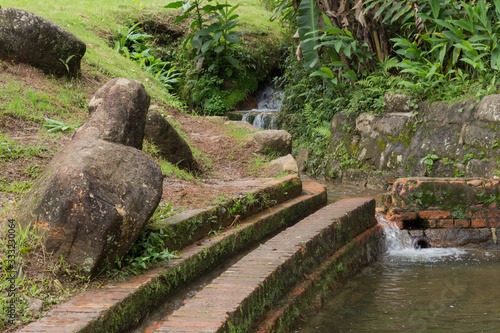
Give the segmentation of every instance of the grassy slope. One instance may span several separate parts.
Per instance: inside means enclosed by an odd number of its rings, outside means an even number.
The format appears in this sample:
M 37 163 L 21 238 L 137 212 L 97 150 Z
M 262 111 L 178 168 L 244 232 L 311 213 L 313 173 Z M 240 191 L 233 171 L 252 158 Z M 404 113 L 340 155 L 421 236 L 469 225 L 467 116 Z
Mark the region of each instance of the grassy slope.
M 11 208 L 18 197 L 28 189 L 32 181 L 57 150 L 69 140 L 70 133 L 49 133 L 42 126 L 46 117 L 62 121 L 75 127 L 86 118 L 88 101 L 99 87 L 113 77 L 125 77 L 135 79 L 144 84 L 154 103 L 173 108 L 180 108 L 181 104 L 165 90 L 155 78 L 144 72 L 134 63 L 124 58 L 110 47 L 114 33 L 129 26 L 143 18 L 168 12 L 162 8 L 168 1 L 148 1 L 145 5 L 132 0 L 92 0 L 82 1 L 66 0 L 50 1 L 28 0 L 0 0 L 0 6 L 25 9 L 53 21 L 73 33 L 87 44 L 87 52 L 82 62 L 82 75 L 77 79 L 56 78 L 45 75 L 27 65 L 13 65 L 0 61 L 0 170 L 0 217 Z M 53 263 L 43 254 L 34 253 L 30 254 L 29 259 L 23 259 L 23 274 L 15 281 L 18 287 L 17 296 L 18 324 L 29 322 L 38 316 L 26 310 L 28 297 L 37 298 L 44 300 L 44 311 L 87 286 L 87 280 L 66 280 L 52 273 L 63 271 L 74 276 L 75 272 L 62 263 Z M 278 44 L 281 37 L 278 25 L 268 21 L 269 13 L 264 10 L 258 0 L 239 1 L 241 5 L 237 12 L 241 15 L 241 30 L 251 31 L 245 41 L 266 36 Z M 40 242 L 36 236 L 18 229 L 17 237 L 20 244 L 37 246 Z M 2 292 L 0 299 L 0 330 L 14 328 L 6 324 L 5 299 Z M 0 241 L 1 270 L 3 266 L 5 244 Z M 8 207 L 1 205 L 2 197 L 12 198 Z M 0 290 L 4 289 L 6 281 L 0 278 Z M 43 275 L 37 274 L 40 270 L 44 271 Z M 180 129 L 177 122 L 175 128 Z
M 1 1 L 2 7 L 11 7 L 24 9 L 53 21 L 74 34 L 87 44 L 87 51 L 83 61 L 83 71 L 95 75 L 103 74 L 112 77 L 128 77 L 142 82 L 151 96 L 162 101 L 173 101 L 166 94 L 164 89 L 149 75 L 141 71 L 139 67 L 134 63 L 125 59 L 111 48 L 109 46 L 113 33 L 119 29 L 123 29 L 125 24 L 135 19 L 142 12 L 148 10 L 155 10 L 163 5 L 165 1 L 148 1 L 148 5 L 141 8 L 140 3 L 130 0 L 125 1 L 117 0 L 99 0 L 77 1 L 69 0 L 47 1 L 21 0 Z
M 169 1 L 149 1 L 145 4 L 131 0 L 98 0 L 76 1 L 69 0 L 51 1 L 21 0 L 1 0 L 1 7 L 13 7 L 27 10 L 53 21 L 73 33 L 87 44 L 87 51 L 82 61 L 82 74 L 79 79 L 49 78 L 37 72 L 21 73 L 22 69 L 17 68 L 12 74 L 10 68 L 2 73 L 2 64 L 0 60 L 0 131 L 4 128 L 15 127 L 12 118 L 30 122 L 37 130 L 38 139 L 26 146 L 26 142 L 18 146 L 9 137 L 17 137 L 16 133 L 0 132 L 0 166 L 3 159 L 12 158 L 11 153 L 4 148 L 8 145 L 24 150 L 44 148 L 48 156 L 57 151 L 57 143 L 53 145 L 47 142 L 48 137 L 58 141 L 62 134 L 49 134 L 41 126 L 47 118 L 54 119 L 76 127 L 87 117 L 87 103 L 95 91 L 111 77 L 125 77 L 135 79 L 144 84 L 154 103 L 180 109 L 181 103 L 169 93 L 153 76 L 142 71 L 137 64 L 124 58 L 112 48 L 113 38 L 118 30 L 124 30 L 135 22 L 159 16 L 165 22 L 174 21 L 165 16 L 176 15 L 180 11 L 163 9 Z M 258 0 L 239 1 L 240 7 L 236 12 L 240 15 L 241 29 L 250 32 L 245 35 L 244 40 L 256 46 L 265 38 L 267 43 L 278 46 L 281 36 L 278 23 L 269 21 L 270 13 L 266 11 Z M 8 183 L 14 181 L 11 176 L 0 178 L 0 203 L 2 191 L 11 192 Z M 43 163 L 27 163 L 20 163 L 23 168 L 43 167 Z M 5 207 L 0 204 L 0 216 Z M 24 181 L 31 180 L 24 176 Z M 199 155 L 195 148 L 195 154 Z

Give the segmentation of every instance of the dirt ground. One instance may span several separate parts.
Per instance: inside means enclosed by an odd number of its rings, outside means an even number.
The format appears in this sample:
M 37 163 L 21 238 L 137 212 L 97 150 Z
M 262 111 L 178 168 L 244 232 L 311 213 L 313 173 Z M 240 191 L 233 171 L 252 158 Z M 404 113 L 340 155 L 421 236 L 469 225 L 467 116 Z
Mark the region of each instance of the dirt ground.
M 219 198 L 228 197 L 246 191 L 245 183 L 231 181 L 242 179 L 265 178 L 274 175 L 273 170 L 257 169 L 251 166 L 251 159 L 259 158 L 250 152 L 246 144 L 229 132 L 237 126 L 221 120 L 187 115 L 166 106 L 160 106 L 164 114 L 171 116 L 171 120 L 180 124 L 191 146 L 200 152 L 211 161 L 211 166 L 202 166 L 202 170 L 195 180 L 188 181 L 172 177 L 164 177 L 162 202 L 172 202 L 172 206 L 178 210 L 199 208 L 209 205 Z M 71 139 L 71 133 L 60 133 L 56 135 L 49 135 L 40 122 L 33 121 L 3 113 L 0 105 L 0 134 L 22 146 L 41 146 L 41 152 L 25 158 L 3 158 L 0 154 L 0 175 L 7 184 L 20 183 L 35 180 L 29 169 L 42 170 L 49 162 L 52 156 Z M 26 65 L 3 63 L 0 69 L 0 88 L 16 80 L 20 91 L 30 89 L 49 94 L 54 93 L 61 83 L 49 78 L 37 70 Z M 80 78 L 79 89 L 87 95 L 87 102 L 107 79 L 103 77 L 84 76 Z M 0 212 L 7 211 L 21 198 L 22 194 L 0 191 Z M 84 121 L 86 110 L 69 108 L 71 120 Z M 45 117 L 52 117 L 49 111 Z

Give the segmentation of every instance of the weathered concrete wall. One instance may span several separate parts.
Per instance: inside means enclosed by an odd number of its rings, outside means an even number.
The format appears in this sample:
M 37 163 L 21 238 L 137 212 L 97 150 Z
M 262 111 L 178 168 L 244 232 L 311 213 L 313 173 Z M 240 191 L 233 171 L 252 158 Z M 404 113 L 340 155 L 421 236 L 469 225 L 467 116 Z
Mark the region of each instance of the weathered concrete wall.
M 500 235 L 500 181 L 496 179 L 490 179 L 478 178 L 474 179 L 436 178 L 403 178 L 395 181 L 391 193 L 383 197 L 383 207 L 378 212 L 385 215 L 386 219 L 395 223 L 401 228 L 410 230 L 411 237 L 426 237 L 433 247 L 498 248 L 497 240 Z
M 419 103 L 413 106 L 408 97 L 401 95 L 386 95 L 386 112 L 382 116 L 366 113 L 355 115 L 336 114 L 331 124 L 331 136 L 329 144 L 329 162 L 326 172 L 332 178 L 338 178 L 347 183 L 379 188 L 387 188 L 389 179 L 401 177 L 429 176 L 434 177 L 492 177 L 496 170 L 500 170 L 500 95 L 487 96 L 478 104 L 471 100 L 463 101 L 450 105 L 443 103 Z

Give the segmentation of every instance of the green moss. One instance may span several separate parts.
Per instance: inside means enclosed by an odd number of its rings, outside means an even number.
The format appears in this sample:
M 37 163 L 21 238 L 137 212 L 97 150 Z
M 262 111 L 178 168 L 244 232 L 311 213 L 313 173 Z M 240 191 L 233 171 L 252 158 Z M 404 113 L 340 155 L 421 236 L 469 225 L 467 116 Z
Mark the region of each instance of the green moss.
M 405 169 L 407 176 L 411 176 L 412 175 L 412 171 L 415 170 L 416 164 L 417 166 L 417 161 L 416 156 L 412 156 L 407 159 Z
M 380 153 L 382 153 L 385 149 L 387 144 L 385 140 L 380 138 L 379 137 L 378 141 Z
M 352 246 L 346 247 L 344 252 L 337 256 L 332 260 L 328 261 L 326 266 L 320 272 L 320 278 L 315 280 L 299 298 L 286 299 L 277 307 L 283 310 L 283 312 L 273 328 L 273 332 L 288 332 L 297 320 L 305 315 L 319 309 L 315 309 L 313 305 L 319 294 L 323 297 L 328 297 L 341 291 L 341 287 L 349 277 L 353 276 L 365 265 L 369 263 L 366 254 L 366 246 L 377 250 L 377 244 L 379 240 L 379 236 L 375 236 L 362 246 L 355 246 L 351 243 Z
M 413 137 L 415 133 L 415 127 L 409 122 L 408 121 L 405 125 L 405 126 L 398 139 L 400 143 L 406 146 L 407 147 L 409 146 Z

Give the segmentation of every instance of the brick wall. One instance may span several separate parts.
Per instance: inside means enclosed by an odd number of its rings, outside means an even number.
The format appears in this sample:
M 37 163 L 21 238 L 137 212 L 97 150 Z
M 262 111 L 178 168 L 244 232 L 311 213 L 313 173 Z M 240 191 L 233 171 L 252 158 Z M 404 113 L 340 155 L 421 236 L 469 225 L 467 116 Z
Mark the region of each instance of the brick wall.
M 443 178 L 400 178 L 395 181 L 391 193 L 383 197 L 383 206 L 378 213 L 383 213 L 388 220 L 393 221 L 401 228 L 410 229 L 441 228 L 496 228 L 500 226 L 500 181 L 496 179 L 475 178 L 471 179 Z

